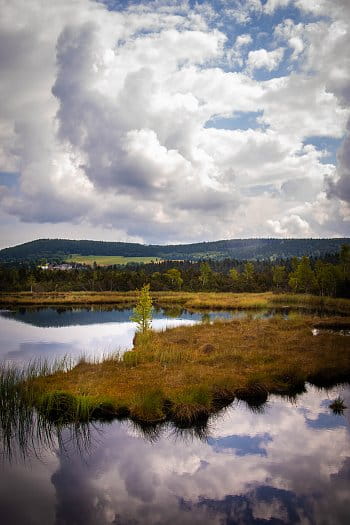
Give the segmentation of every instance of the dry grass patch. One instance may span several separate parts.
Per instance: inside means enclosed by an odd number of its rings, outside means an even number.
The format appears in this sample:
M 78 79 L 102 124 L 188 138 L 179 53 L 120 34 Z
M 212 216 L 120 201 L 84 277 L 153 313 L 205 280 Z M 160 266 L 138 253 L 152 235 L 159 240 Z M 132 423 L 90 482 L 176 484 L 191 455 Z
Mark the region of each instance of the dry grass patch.
M 145 347 L 139 346 L 120 357 L 115 356 L 100 363 L 82 362 L 68 372 L 61 372 L 32 380 L 32 387 L 37 393 L 37 397 L 58 391 L 68 393 L 88 399 L 93 406 L 108 402 L 118 412 L 122 407 L 136 420 L 153 422 L 168 418 L 182 425 L 206 417 L 212 412 L 231 401 L 236 396 L 253 404 L 263 402 L 270 392 L 292 395 L 303 391 L 305 381 L 332 383 L 337 380 L 350 380 L 350 338 L 326 332 L 314 337 L 311 331 L 316 319 L 311 317 L 289 321 L 279 319 L 261 320 L 239 320 L 174 328 L 152 334 L 152 342 Z M 209 344 L 210 352 L 203 351 Z
M 180 307 L 192 310 L 219 309 L 250 309 L 290 307 L 310 309 L 318 309 L 331 312 L 350 314 L 350 299 L 344 299 L 297 294 L 276 294 L 272 292 L 260 293 L 228 293 L 206 292 L 151 292 L 154 305 L 166 308 Z M 135 305 L 139 295 L 139 291 L 129 292 L 34 292 L 0 293 L 0 304 L 8 306 L 23 305 L 47 306 L 52 305 L 86 305 L 103 304 L 124 307 L 129 307 Z

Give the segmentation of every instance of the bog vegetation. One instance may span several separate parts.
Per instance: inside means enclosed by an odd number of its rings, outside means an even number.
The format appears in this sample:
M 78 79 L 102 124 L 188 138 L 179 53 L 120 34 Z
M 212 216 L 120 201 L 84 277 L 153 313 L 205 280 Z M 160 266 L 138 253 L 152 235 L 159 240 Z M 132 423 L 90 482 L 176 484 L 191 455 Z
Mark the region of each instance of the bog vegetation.
M 255 408 L 266 402 L 269 393 L 291 396 L 304 392 L 306 380 L 318 386 L 329 386 L 341 381 L 349 381 L 350 373 L 349 339 L 331 331 L 329 327 L 350 327 L 349 320 L 334 317 L 317 321 L 319 336 L 312 335 L 315 317 L 296 317 L 287 321 L 281 318 L 262 320 L 247 319 L 175 328 L 160 332 L 150 332 L 151 339 L 145 340 L 136 338 L 135 348 L 121 355 L 117 354 L 106 357 L 102 362 L 91 362 L 82 358 L 75 366 L 68 362 L 51 367 L 34 365 L 26 375 L 1 373 L 1 386 L 4 402 L 3 417 L 6 417 L 6 399 L 12 399 L 14 391 L 21 406 L 27 404 L 49 419 L 63 423 L 113 417 L 130 417 L 137 421 L 152 423 L 170 420 L 179 426 L 187 426 L 207 419 L 209 415 L 231 403 L 234 398 L 243 400 Z

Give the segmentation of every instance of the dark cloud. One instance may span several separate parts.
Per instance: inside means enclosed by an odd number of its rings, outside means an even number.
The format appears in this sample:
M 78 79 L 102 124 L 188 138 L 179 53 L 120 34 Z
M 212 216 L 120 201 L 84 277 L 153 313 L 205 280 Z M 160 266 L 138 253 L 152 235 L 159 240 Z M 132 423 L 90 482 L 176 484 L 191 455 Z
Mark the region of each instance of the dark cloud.
M 328 183 L 328 188 L 330 197 L 334 196 L 350 204 L 350 130 L 337 153 L 337 172 L 339 177 L 337 181 L 329 180 Z M 348 128 L 350 128 L 350 119 L 348 123 Z M 350 106 L 350 95 L 349 97 L 349 108 Z

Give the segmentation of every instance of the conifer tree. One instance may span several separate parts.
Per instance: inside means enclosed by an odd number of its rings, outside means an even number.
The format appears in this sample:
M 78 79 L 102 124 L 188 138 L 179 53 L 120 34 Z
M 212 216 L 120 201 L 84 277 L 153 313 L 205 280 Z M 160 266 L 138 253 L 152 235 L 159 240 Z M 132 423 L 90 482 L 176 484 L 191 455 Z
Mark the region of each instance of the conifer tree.
M 137 332 L 140 333 L 145 334 L 150 331 L 151 327 L 153 306 L 152 305 L 152 299 L 150 293 L 150 286 L 151 285 L 147 284 L 142 287 L 139 299 L 137 304 L 133 311 L 133 316 L 132 314 L 131 320 L 137 324 Z

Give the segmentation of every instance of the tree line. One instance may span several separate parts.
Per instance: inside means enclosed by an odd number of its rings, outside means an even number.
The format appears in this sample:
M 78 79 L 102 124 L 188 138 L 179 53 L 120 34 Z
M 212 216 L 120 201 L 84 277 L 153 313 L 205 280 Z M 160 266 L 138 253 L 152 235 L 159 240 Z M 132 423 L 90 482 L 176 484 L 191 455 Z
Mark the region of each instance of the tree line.
M 178 291 L 257 292 L 271 291 L 305 293 L 343 297 L 350 297 L 350 245 L 343 245 L 339 253 L 327 255 L 323 257 L 294 257 L 290 259 L 273 261 L 268 260 L 255 262 L 231 259 L 192 261 L 167 261 L 140 265 L 130 264 L 123 266 L 100 267 L 96 265 L 90 267 L 78 266 L 71 270 L 45 270 L 33 264 L 14 264 L 0 265 L 0 291 L 6 292 L 21 291 L 43 292 L 62 291 L 129 291 L 140 289 L 147 283 L 152 291 Z

